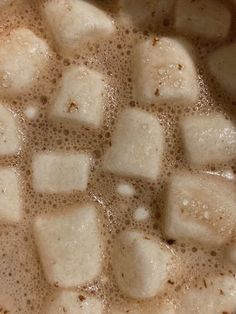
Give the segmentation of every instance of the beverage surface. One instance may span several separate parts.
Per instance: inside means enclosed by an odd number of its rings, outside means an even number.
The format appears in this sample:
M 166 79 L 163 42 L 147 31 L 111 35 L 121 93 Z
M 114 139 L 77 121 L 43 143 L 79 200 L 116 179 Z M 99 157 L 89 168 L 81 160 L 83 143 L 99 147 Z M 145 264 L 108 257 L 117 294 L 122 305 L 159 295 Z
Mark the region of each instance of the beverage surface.
M 61 313 L 104 314 L 227 314 L 236 313 L 236 106 L 236 24 L 236 1 L 146 0 L 93 1 L 71 0 L 0 0 L 0 313 L 45 314 Z

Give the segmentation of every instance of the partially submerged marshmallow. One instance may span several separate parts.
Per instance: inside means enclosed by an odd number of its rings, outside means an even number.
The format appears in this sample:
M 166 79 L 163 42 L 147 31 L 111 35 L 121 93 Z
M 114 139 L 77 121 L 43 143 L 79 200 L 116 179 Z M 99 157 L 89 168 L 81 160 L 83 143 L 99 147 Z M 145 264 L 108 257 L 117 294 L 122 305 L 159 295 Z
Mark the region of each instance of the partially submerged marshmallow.
M 29 105 L 25 108 L 24 112 L 25 116 L 30 120 L 36 119 L 38 115 L 39 111 L 39 107 L 38 109 L 37 105 Z
M 87 43 L 100 40 L 100 39 L 109 37 L 115 30 L 113 22 L 107 14 L 94 5 L 82 0 L 49 0 L 42 6 L 42 13 L 51 31 L 56 42 L 62 49 L 71 51 L 79 49 L 82 43 Z
M 33 174 L 33 185 L 34 189 L 38 192 L 45 193 L 69 193 L 73 192 L 77 190 L 82 191 L 86 190 L 88 182 L 89 176 L 90 171 L 91 159 L 89 155 L 85 153 L 74 153 L 52 152 L 39 152 L 34 155 L 32 164 Z
M 155 181 L 161 170 L 161 161 L 164 148 L 164 140 L 163 131 L 159 121 L 156 117 L 144 111 L 138 109 L 128 108 L 121 113 L 114 133 L 112 139 L 112 146 L 107 151 L 104 157 L 103 164 L 104 170 L 109 171 L 115 174 L 128 177 L 142 178 Z
M 102 265 L 102 240 L 99 228 L 100 223 L 96 208 L 91 204 L 84 204 L 86 205 L 66 210 L 62 213 L 37 217 L 35 221 L 34 228 L 35 237 L 44 271 L 48 280 L 52 284 L 65 288 L 79 286 L 84 284 L 94 279 L 100 274 Z
M 139 44 L 135 49 L 134 62 L 134 79 L 135 83 L 134 90 L 135 97 L 141 102 L 148 104 L 157 103 L 180 104 L 191 104 L 197 102 L 199 95 L 199 86 L 196 71 L 192 54 L 192 47 L 185 40 L 176 38 L 160 37 L 161 38 L 155 37 Z
M 182 33 L 187 34 L 199 36 L 207 39 L 220 40 L 224 39 L 228 34 L 230 28 L 231 22 L 231 14 L 228 8 L 221 2 L 217 0 L 199 0 L 195 1 L 183 0 L 177 0 L 175 15 L 175 28 Z
M 186 156 L 188 160 L 191 165 L 200 165 L 209 163 L 214 162 L 225 162 L 230 160 L 236 157 L 236 127 L 233 122 L 228 120 L 221 114 L 212 114 L 208 116 L 191 116 L 187 117 L 182 120 L 180 125 L 182 130 L 182 134 Z
M 63 76 L 59 84 L 55 102 L 51 111 L 52 116 L 56 118 L 62 118 L 72 122 L 74 121 L 89 127 L 96 128 L 100 127 L 102 122 L 104 102 L 105 86 L 105 79 L 104 75 L 96 71 L 90 69 L 85 66 L 72 66 L 64 72 Z
M 16 169 L 12 168 L 0 168 L 0 221 L 10 223 L 17 223 L 21 220 L 22 216 L 22 209 L 21 194 L 20 190 L 21 190 L 19 179 Z
M 95 297 L 91 297 L 79 292 L 69 291 L 64 290 L 57 292 L 52 296 L 48 298 L 42 314 L 66 314 L 64 313 L 73 314 L 102 314 L 102 310 L 103 306 L 101 301 Z
M 0 90 L 2 94 L 20 94 L 28 91 L 34 84 L 47 63 L 50 52 L 47 43 L 42 39 L 37 36 L 30 30 L 26 28 L 13 29 L 9 34 L 0 36 Z
M 236 43 L 233 43 L 226 46 L 221 47 L 219 48 L 209 55 L 208 60 L 208 66 L 209 70 L 218 83 L 230 94 L 233 96 L 236 96 L 236 88 L 235 84 L 236 76 L 236 57 L 235 59 L 236 51 Z
M 236 225 L 236 213 L 235 209 L 236 203 L 236 189 L 233 182 L 219 176 L 203 174 L 192 174 L 184 171 L 172 175 L 169 185 L 167 199 L 167 206 L 165 214 L 165 220 L 164 225 L 166 234 L 169 238 L 194 241 L 210 245 L 220 245 L 230 239 L 232 232 Z
M 145 221 L 149 218 L 150 214 L 148 209 L 144 206 L 140 206 L 136 208 L 133 215 L 134 220 L 139 221 Z
M 21 134 L 19 130 L 19 125 L 17 117 L 15 116 L 13 112 L 8 109 L 7 106 L 0 104 L 0 155 L 9 155 L 17 153 L 19 151 L 21 143 Z
M 162 290 L 168 278 L 168 272 L 171 265 L 172 254 L 159 240 L 148 236 L 138 231 L 124 231 L 119 234 L 116 243 L 114 244 L 113 261 L 113 269 L 117 284 L 121 291 L 127 296 L 138 299 L 142 299 L 154 297 L 157 294 Z
M 128 183 L 129 182 L 120 182 L 117 187 L 117 191 L 118 193 L 119 194 L 124 197 L 130 197 L 134 196 L 135 192 L 134 186 L 133 185 Z

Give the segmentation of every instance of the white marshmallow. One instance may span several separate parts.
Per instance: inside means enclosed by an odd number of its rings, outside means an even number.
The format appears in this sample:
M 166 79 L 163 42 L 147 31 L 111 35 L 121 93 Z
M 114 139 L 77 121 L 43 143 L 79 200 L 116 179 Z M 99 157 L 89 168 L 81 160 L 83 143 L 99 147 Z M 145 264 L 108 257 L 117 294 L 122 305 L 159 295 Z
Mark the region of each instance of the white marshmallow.
M 117 241 L 114 245 L 113 260 L 113 270 L 118 285 L 121 291 L 126 295 L 132 298 L 141 299 L 149 298 L 153 297 L 162 290 L 167 280 L 169 268 L 171 264 L 172 255 L 170 251 L 156 239 L 156 240 L 138 231 L 124 231 L 118 235 Z
M 44 152 L 36 153 L 33 157 L 32 167 L 33 169 L 33 185 L 34 189 L 38 192 L 45 193 L 70 193 L 76 190 L 82 191 L 86 190 L 89 177 L 91 159 L 89 155 L 85 153 L 74 153 Z
M 187 239 L 205 244 L 214 245 L 220 245 L 230 239 L 232 231 L 236 224 L 236 214 L 235 210 L 236 202 L 236 189 L 234 183 L 229 180 L 219 176 L 203 174 L 193 174 L 182 171 L 171 176 L 169 184 L 167 206 L 165 216 L 165 232 L 168 237 L 175 239 Z
M 128 177 L 142 178 L 155 181 L 160 172 L 162 155 L 164 148 L 164 139 L 163 132 L 158 119 L 149 113 L 138 109 L 128 108 L 121 113 L 114 133 L 112 139 L 112 146 L 107 151 L 104 157 L 103 164 L 104 170 L 109 171 L 115 174 Z
M 33 105 L 30 105 L 26 107 L 24 111 L 25 116 L 30 120 L 36 119 L 38 115 L 39 111 L 39 108 L 38 107 Z
M 42 314 L 66 314 L 64 313 L 73 314 L 102 314 L 102 302 L 94 297 L 89 297 L 82 293 L 70 291 L 60 291 L 55 293 L 52 297 L 48 298 L 47 302 Z
M 24 28 L 19 28 L 13 30 L 8 34 L 0 38 L 0 91 L 4 94 L 19 94 L 28 91 L 36 81 L 36 80 L 47 63 L 49 55 L 49 47 L 45 41 L 34 34 L 31 30 Z
M 20 183 L 18 179 L 18 176 L 14 168 L 0 168 L 0 221 L 11 223 L 18 223 L 22 216 L 22 209 L 20 187 Z
M 175 16 L 175 26 L 177 30 L 185 34 L 189 34 L 199 36 L 208 39 L 217 40 L 221 40 L 225 38 L 228 34 L 230 28 L 231 22 L 231 15 L 228 9 L 224 4 L 217 0 L 199 0 L 195 1 L 183 0 L 177 0 Z
M 135 195 L 135 190 L 132 184 L 130 184 L 126 182 L 120 182 L 117 187 L 117 191 L 121 196 L 126 197 L 131 197 Z
M 96 208 L 90 204 L 86 204 L 78 208 L 67 210 L 62 213 L 49 216 L 41 216 L 36 218 L 34 227 L 35 237 L 44 271 L 48 280 L 52 284 L 65 288 L 79 286 L 84 284 L 94 279 L 100 274 L 102 265 L 102 241 L 99 229 L 100 222 L 98 217 Z
M 150 215 L 149 211 L 143 206 L 141 206 L 137 208 L 134 212 L 133 216 L 136 221 L 144 221 L 148 219 Z
M 83 66 L 73 66 L 65 71 L 58 87 L 58 91 L 54 105 L 51 111 L 52 115 L 57 118 L 63 118 L 72 121 L 78 122 L 89 127 L 98 128 L 102 124 L 104 102 L 105 84 L 105 77 L 100 73 Z
M 149 104 L 156 103 L 191 104 L 197 102 L 199 95 L 199 86 L 192 54 L 192 47 L 190 47 L 189 43 L 182 39 L 164 37 L 147 40 L 138 45 L 136 48 L 134 56 L 134 78 L 135 84 L 134 89 L 135 97 L 141 102 Z
M 205 287 L 201 289 L 195 288 L 189 289 L 186 293 L 182 298 L 178 312 L 180 314 L 194 314 L 198 313 L 211 314 L 234 313 L 236 306 L 236 279 L 232 276 L 223 275 L 225 276 L 221 276 L 209 278 L 205 278 Z
M 80 48 L 81 44 L 99 40 L 110 36 L 115 30 L 114 24 L 105 12 L 104 12 L 94 5 L 82 0 L 48 0 L 43 6 L 42 13 L 57 43 L 62 49 L 71 51 Z
M 13 154 L 17 153 L 20 148 L 21 140 L 21 135 L 19 129 L 18 121 L 17 119 L 11 111 L 5 106 L 1 104 L 0 105 L 0 155 L 6 155 Z
M 208 67 L 211 73 L 215 78 L 218 83 L 230 94 L 233 96 L 236 96 L 236 88 L 235 84 L 236 76 L 236 57 L 235 59 L 236 51 L 236 43 L 234 43 L 229 45 L 221 47 L 208 56 Z
M 214 162 L 225 162 L 230 160 L 236 157 L 236 127 L 231 121 L 227 120 L 223 115 L 219 114 L 212 114 L 208 116 L 191 116 L 183 119 L 181 123 L 181 127 L 186 156 L 188 160 L 191 165 L 200 165 L 209 163 Z

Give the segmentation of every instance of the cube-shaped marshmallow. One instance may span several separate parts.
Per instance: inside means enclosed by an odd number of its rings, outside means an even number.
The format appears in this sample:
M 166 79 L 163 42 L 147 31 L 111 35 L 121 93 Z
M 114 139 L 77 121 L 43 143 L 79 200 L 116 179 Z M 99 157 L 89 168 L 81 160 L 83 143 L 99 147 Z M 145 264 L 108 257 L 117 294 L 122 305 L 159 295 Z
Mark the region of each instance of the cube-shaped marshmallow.
M 112 145 L 105 154 L 103 162 L 103 169 L 118 175 L 138 178 L 142 178 L 155 181 L 161 170 L 161 165 L 162 155 L 164 148 L 164 137 L 162 129 L 158 119 L 151 114 L 141 110 L 132 108 L 128 108 L 123 111 L 120 116 L 112 139 Z
M 199 95 L 199 86 L 192 52 L 192 48 L 189 43 L 182 39 L 177 38 L 159 37 L 161 38 L 155 37 L 153 39 L 149 39 L 141 43 L 135 48 L 134 61 L 134 97 L 141 102 L 148 104 L 156 103 L 181 104 L 191 104 L 197 102 Z
M 233 96 L 236 96 L 236 88 L 235 84 L 236 76 L 236 57 L 235 59 L 236 51 L 236 43 L 232 43 L 232 44 L 225 46 L 219 48 L 209 55 L 208 60 L 208 66 L 209 70 L 212 75 L 216 80 L 223 88 L 223 89 Z
M 168 274 L 173 261 L 173 257 L 169 249 L 166 247 L 157 239 L 152 238 L 138 231 L 124 231 L 118 235 L 117 240 L 114 245 L 113 260 L 113 269 L 117 284 L 121 291 L 126 295 L 132 298 L 141 299 L 149 298 L 153 297 L 162 290 L 168 278 Z
M 17 152 L 20 148 L 21 140 L 21 133 L 20 133 L 18 121 L 16 117 L 13 112 L 8 109 L 5 105 L 0 104 L 0 155 L 9 155 L 17 153 Z
M 33 185 L 34 189 L 38 192 L 45 193 L 68 193 L 73 192 L 77 190 L 82 191 L 86 190 L 89 177 L 90 169 L 91 159 L 89 155 L 85 153 L 74 153 L 52 152 L 39 152 L 34 155 L 32 164 L 33 172 Z
M 55 102 L 51 111 L 52 116 L 56 118 L 63 118 L 70 121 L 74 121 L 89 127 L 97 128 L 97 127 L 101 126 L 103 114 L 105 86 L 105 77 L 100 73 L 83 66 L 73 66 L 66 70 L 59 84 Z
M 34 34 L 31 30 L 24 28 L 18 28 L 0 37 L 0 90 L 2 94 L 18 94 L 29 91 L 29 90 L 36 81 L 36 80 L 47 63 L 50 53 L 48 45 L 45 41 Z
M 102 265 L 102 242 L 100 230 L 100 223 L 96 208 L 90 204 L 86 204 L 82 206 L 66 210 L 62 213 L 37 217 L 34 226 L 35 238 L 44 271 L 49 282 L 57 286 L 67 288 L 83 285 L 94 279 L 100 274 Z
M 82 43 L 87 43 L 97 41 L 103 38 L 107 38 L 115 31 L 115 27 L 110 17 L 95 5 L 83 0 L 49 0 L 42 6 L 42 12 L 47 24 L 50 29 L 57 44 L 64 50 L 71 51 L 79 49 Z
M 20 190 L 21 190 L 19 179 L 15 168 L 5 168 L 1 167 L 0 170 L 0 221 L 10 223 L 15 223 L 19 222 L 22 216 L 22 209 L 21 194 Z
M 164 225 L 166 234 L 170 239 L 190 240 L 214 246 L 220 245 L 229 239 L 236 224 L 236 188 L 234 183 L 230 180 L 215 175 L 203 174 L 194 174 L 183 171 L 173 174 L 170 180 L 168 191 Z
M 175 28 L 180 32 L 184 34 L 189 34 L 199 36 L 207 39 L 214 40 L 221 40 L 225 38 L 228 34 L 230 28 L 231 22 L 231 14 L 228 8 L 223 3 L 218 0 L 199 0 L 195 1 L 183 0 L 177 0 L 176 8 L 175 13 Z
M 214 162 L 226 162 L 236 157 L 236 127 L 232 121 L 228 120 L 221 114 L 212 114 L 208 116 L 190 116 L 183 119 L 180 124 L 182 132 L 182 136 L 185 150 L 186 157 L 191 165 L 200 165 L 209 163 Z

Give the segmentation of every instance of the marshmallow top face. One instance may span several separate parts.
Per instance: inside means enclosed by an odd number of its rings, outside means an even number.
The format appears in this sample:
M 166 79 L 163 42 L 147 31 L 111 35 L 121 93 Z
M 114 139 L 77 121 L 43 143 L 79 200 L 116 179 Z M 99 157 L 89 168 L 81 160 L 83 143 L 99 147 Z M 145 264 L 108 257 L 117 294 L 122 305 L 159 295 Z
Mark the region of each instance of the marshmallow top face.
M 159 103 L 176 104 L 192 104 L 198 101 L 199 95 L 199 88 L 196 70 L 192 54 L 192 48 L 186 40 L 175 38 L 161 37 L 147 40 L 143 42 L 136 47 L 134 58 L 134 95 L 137 100 L 145 104 Z
M 96 128 L 100 127 L 102 123 L 104 102 L 105 86 L 105 77 L 100 73 L 83 66 L 73 66 L 66 70 L 59 84 L 56 98 L 51 113 L 54 118 L 62 118 L 82 124 L 88 127 Z
M 159 242 L 140 232 L 136 231 L 123 231 L 118 237 L 114 247 L 113 258 L 113 268 L 115 277 L 120 290 L 126 295 L 132 298 L 139 299 L 151 298 L 157 294 L 163 288 L 168 276 L 168 269 L 171 263 L 172 256 L 170 251 Z
M 236 62 L 235 58 L 236 52 L 236 43 L 234 43 L 229 45 L 221 47 L 209 55 L 208 60 L 208 66 L 209 70 L 212 75 L 224 90 L 228 93 L 233 96 L 236 96 L 236 89 L 235 85 L 236 73 Z
M 93 41 L 97 41 L 103 38 L 109 37 L 115 30 L 113 22 L 104 12 L 94 5 L 82 0 L 48 0 L 44 5 L 42 9 L 43 16 L 51 31 L 55 40 L 62 50 L 71 51 L 78 50 L 83 43 L 87 43 Z
M 166 213 L 165 220 L 165 232 L 168 237 L 175 239 L 180 239 L 194 241 L 209 245 L 215 246 L 220 245 L 229 239 L 236 222 L 236 214 L 235 209 L 236 203 L 235 184 L 228 180 L 214 175 L 193 174 L 185 172 L 179 172 L 171 177 L 168 192 Z
M 195 1 L 181 0 L 177 0 L 175 14 L 175 26 L 178 31 L 185 34 L 189 34 L 199 36 L 207 39 L 214 40 L 221 40 L 225 38 L 228 34 L 230 28 L 231 22 L 231 14 L 226 6 L 221 2 L 217 0 L 201 0 Z
M 217 114 L 213 114 L 209 116 L 192 116 L 185 118 L 181 121 L 180 125 L 182 132 L 182 136 L 184 144 L 185 152 L 186 157 L 191 165 L 203 165 L 208 163 L 217 162 L 226 162 L 236 157 L 236 127 L 233 122 L 226 119 L 223 115 Z
M 103 162 L 103 166 L 104 170 L 109 171 L 115 174 L 128 177 L 143 178 L 148 180 L 155 181 L 160 172 L 162 155 L 164 148 L 164 138 L 161 126 L 157 118 L 147 112 L 130 108 L 123 111 L 118 119 L 117 126 L 112 138 L 112 145 L 106 153 Z
M 24 28 L 19 28 L 13 30 L 8 34 L 0 38 L 0 91 L 4 94 L 20 94 L 29 90 L 35 82 L 46 65 L 48 61 L 50 53 L 49 47 L 45 41 L 34 34 L 31 30 Z
M 99 221 L 96 208 L 92 205 L 86 203 L 84 206 L 67 210 L 63 213 L 50 216 L 40 216 L 36 219 L 34 227 L 35 237 L 44 271 L 49 282 L 54 285 L 66 288 L 78 286 L 85 284 L 94 279 L 100 274 L 102 265 L 102 238 L 101 240 Z

